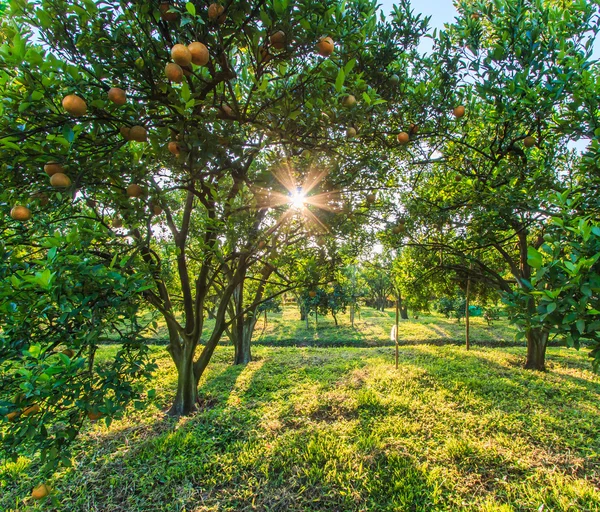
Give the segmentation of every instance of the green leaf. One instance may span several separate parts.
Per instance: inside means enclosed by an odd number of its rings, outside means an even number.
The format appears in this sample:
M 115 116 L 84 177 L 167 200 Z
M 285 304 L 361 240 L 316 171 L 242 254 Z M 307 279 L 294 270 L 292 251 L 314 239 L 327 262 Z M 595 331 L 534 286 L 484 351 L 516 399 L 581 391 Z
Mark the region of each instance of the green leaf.
M 187 2 L 186 5 L 186 9 L 192 16 L 196 16 L 196 9 L 193 3 L 191 2 Z
M 529 265 L 533 268 L 541 268 L 543 264 L 542 254 L 533 247 L 528 247 L 528 256 L 527 261 Z

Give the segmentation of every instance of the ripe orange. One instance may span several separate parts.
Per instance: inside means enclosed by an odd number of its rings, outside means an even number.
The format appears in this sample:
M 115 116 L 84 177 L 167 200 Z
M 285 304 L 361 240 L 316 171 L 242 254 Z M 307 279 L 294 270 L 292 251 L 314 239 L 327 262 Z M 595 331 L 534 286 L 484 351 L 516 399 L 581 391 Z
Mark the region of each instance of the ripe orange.
M 74 117 L 78 117 L 84 115 L 87 111 L 87 104 L 83 99 L 73 93 L 64 97 L 62 101 L 62 105 L 65 110 Z
M 131 136 L 130 134 L 131 128 L 127 126 L 121 126 L 119 130 L 121 135 L 122 135 L 125 140 L 131 140 Z
M 371 204 L 375 202 L 376 200 L 376 195 L 372 193 L 370 195 L 369 193 L 366 197 L 367 202 Z
M 208 16 L 210 20 L 215 21 L 221 24 L 224 23 L 226 16 L 224 13 L 224 7 L 217 3 L 212 3 L 208 9 Z
M 153 201 L 150 201 L 150 208 L 151 208 L 154 215 L 160 215 L 163 211 L 163 210 L 159 204 Z
M 209 60 L 210 56 L 208 49 L 203 43 L 199 42 L 194 42 L 188 45 L 188 49 L 191 55 L 191 61 L 196 65 L 203 66 L 207 64 Z
M 44 171 L 49 175 L 47 176 L 51 176 L 54 174 L 59 172 L 63 172 L 63 166 L 59 162 L 53 161 L 48 161 L 44 166 Z
M 27 417 L 31 415 L 37 414 L 40 410 L 40 406 L 37 404 L 35 404 L 25 409 L 22 413 L 23 416 Z
M 530 148 L 534 146 L 536 143 L 536 139 L 532 136 L 527 136 L 523 141 L 523 143 L 526 148 Z
M 49 486 L 45 484 L 41 484 L 41 485 L 34 487 L 31 494 L 32 498 L 36 500 L 40 500 L 48 496 L 49 495 L 51 490 Z
M 178 64 L 174 63 L 168 63 L 165 68 L 165 74 L 170 82 L 181 83 L 183 80 L 183 70 Z
M 270 42 L 273 47 L 274 48 L 278 50 L 284 49 L 285 48 L 286 40 L 286 33 L 280 30 L 274 33 L 270 36 Z
M 147 140 L 147 130 L 142 126 L 137 125 L 130 128 L 129 134 L 130 140 L 136 141 L 139 142 L 146 142 Z
M 334 52 L 334 40 L 330 37 L 322 37 L 318 42 L 316 46 L 318 52 L 321 56 L 328 57 Z
M 414 135 L 418 133 L 419 129 L 419 126 L 414 123 L 411 123 L 409 126 L 409 132 Z
M 309 295 L 311 298 L 315 298 L 317 294 L 316 291 L 311 290 L 310 292 L 309 290 Z
M 172 141 L 168 143 L 168 150 L 174 155 L 179 155 L 181 151 L 180 148 L 179 144 L 176 142 Z
M 458 106 L 453 109 L 453 115 L 457 118 L 462 118 L 465 114 L 466 110 L 464 106 L 460 105 L 462 106 Z
M 408 133 L 406 132 L 400 132 L 397 137 L 398 142 L 402 145 L 405 145 L 409 143 L 410 139 L 410 137 Z
M 72 358 L 75 354 L 76 353 L 72 350 L 70 349 L 66 349 L 62 351 L 62 354 L 66 355 L 67 357 Z
M 357 104 L 356 103 L 356 99 L 354 95 L 348 95 L 342 99 L 342 105 L 347 108 L 352 107 Z
M 108 99 L 115 104 L 119 106 L 124 105 L 127 101 L 126 93 L 123 89 L 119 88 L 111 88 L 108 92 Z
M 98 411 L 94 412 L 95 411 L 88 411 L 87 415 L 90 420 L 92 421 L 96 421 L 100 419 L 103 415 L 104 414 Z
M 185 45 L 181 44 L 175 44 L 171 50 L 171 56 L 173 61 L 180 66 L 187 66 L 191 63 L 192 59 L 192 55 L 189 49 Z
M 175 12 L 168 12 L 171 7 L 172 7 L 170 2 L 168 1 L 162 1 L 159 7 L 159 10 L 161 14 L 161 18 L 166 21 L 175 21 L 179 18 L 179 14 Z
M 57 188 L 68 188 L 71 184 L 71 180 L 66 174 L 58 172 L 60 173 L 56 173 L 50 177 L 50 186 Z
M 133 198 L 137 198 L 142 196 L 143 194 L 143 190 L 141 186 L 137 184 L 134 183 L 129 185 L 126 190 L 128 197 Z
M 27 207 L 23 206 L 15 206 L 10 210 L 10 215 L 13 220 L 21 221 L 22 222 L 30 220 L 32 216 L 31 211 Z

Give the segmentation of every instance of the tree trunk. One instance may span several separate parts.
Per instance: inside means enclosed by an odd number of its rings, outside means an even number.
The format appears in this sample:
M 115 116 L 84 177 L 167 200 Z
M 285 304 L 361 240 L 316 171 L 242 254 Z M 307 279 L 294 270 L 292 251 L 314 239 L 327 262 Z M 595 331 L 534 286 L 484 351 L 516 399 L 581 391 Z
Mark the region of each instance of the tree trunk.
M 354 303 L 351 303 L 350 308 L 350 320 L 352 328 L 354 328 L 355 312 L 355 308 Z
M 529 369 L 541 371 L 545 371 L 545 355 L 548 338 L 548 332 L 541 329 L 535 329 L 531 328 L 526 332 L 527 342 L 527 357 L 525 367 L 525 369 Z
M 408 320 L 409 319 L 408 315 L 407 306 L 401 306 L 400 309 L 400 318 L 404 320 Z
M 181 359 L 177 365 L 178 379 L 176 396 L 168 414 L 172 416 L 184 416 L 192 413 L 196 410 L 197 396 L 197 380 L 194 374 L 194 367 L 193 354 L 184 348 Z
M 252 361 L 251 352 L 251 341 L 256 323 L 255 315 L 251 317 L 247 318 L 242 322 L 240 322 L 241 330 L 236 337 L 234 365 L 244 365 Z
M 332 314 L 336 328 L 338 325 L 338 321 L 336 315 L 332 313 Z

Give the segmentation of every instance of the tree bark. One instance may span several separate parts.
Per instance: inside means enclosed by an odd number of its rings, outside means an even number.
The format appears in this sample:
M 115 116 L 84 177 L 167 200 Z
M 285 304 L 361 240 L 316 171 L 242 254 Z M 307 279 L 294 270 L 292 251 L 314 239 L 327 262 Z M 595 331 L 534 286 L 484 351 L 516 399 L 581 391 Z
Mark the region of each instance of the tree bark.
M 246 318 L 243 322 L 238 322 L 241 326 L 241 331 L 236 338 L 235 351 L 234 365 L 245 365 L 252 361 L 251 352 L 251 340 L 257 320 L 255 316 Z
M 471 278 L 469 274 L 467 281 L 466 291 L 465 306 L 465 334 L 466 350 L 470 350 L 470 314 L 469 310 L 470 296 Z
M 354 303 L 351 303 L 350 308 L 350 320 L 352 328 L 354 328 L 355 312 L 355 308 Z
M 180 360 L 176 364 L 178 376 L 177 389 L 176 395 L 173 403 L 167 414 L 173 416 L 183 416 L 188 415 L 196 411 L 197 397 L 197 380 L 194 374 L 194 366 L 193 351 L 191 354 L 189 350 L 184 350 Z
M 545 371 L 545 355 L 548 338 L 548 332 L 541 329 L 533 328 L 526 331 L 527 343 L 527 357 L 525 365 L 525 369 L 537 370 L 538 371 Z

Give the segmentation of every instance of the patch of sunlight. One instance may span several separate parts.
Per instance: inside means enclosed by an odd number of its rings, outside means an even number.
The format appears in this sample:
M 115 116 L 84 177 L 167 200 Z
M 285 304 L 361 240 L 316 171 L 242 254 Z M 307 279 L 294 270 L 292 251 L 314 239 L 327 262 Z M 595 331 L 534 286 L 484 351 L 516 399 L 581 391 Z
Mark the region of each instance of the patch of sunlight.
M 247 391 L 251 385 L 255 374 L 262 368 L 266 361 L 264 358 L 262 360 L 250 362 L 246 366 L 240 373 L 236 379 L 235 384 L 226 402 L 228 406 L 237 407 L 241 404 L 241 395 Z

